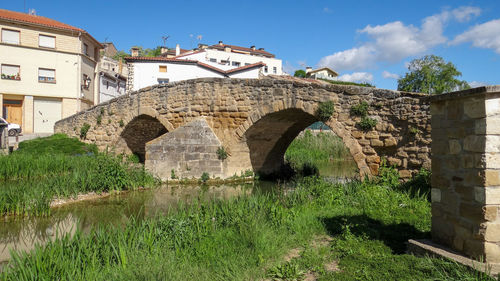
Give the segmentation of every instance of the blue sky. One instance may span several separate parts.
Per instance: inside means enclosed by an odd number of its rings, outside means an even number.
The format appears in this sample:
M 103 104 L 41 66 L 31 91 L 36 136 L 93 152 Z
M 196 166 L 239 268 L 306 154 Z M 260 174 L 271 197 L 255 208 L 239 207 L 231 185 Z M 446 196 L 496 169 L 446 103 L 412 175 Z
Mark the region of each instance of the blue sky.
M 37 14 L 85 29 L 100 41 L 108 40 L 114 42 L 118 49 L 128 50 L 134 45 L 153 48 L 162 44 L 162 36 L 170 35 L 166 46 L 173 47 L 178 43 L 183 48 L 194 48 L 198 43 L 215 44 L 220 40 L 233 45 L 262 47 L 282 59 L 285 70 L 290 72 L 308 66 L 328 66 L 337 71 L 344 80 L 366 80 L 380 88 L 397 89 L 397 75 L 405 75 L 407 62 L 426 54 L 436 54 L 454 63 L 463 74 L 462 79 L 475 85 L 490 84 L 500 84 L 500 0 L 482 1 L 401 0 L 327 1 L 272 1 L 181 1 L 126 1 L 108 0 L 104 1 L 20 0 L 3 0 L 0 8 L 23 12 L 26 1 L 26 8 L 34 8 Z

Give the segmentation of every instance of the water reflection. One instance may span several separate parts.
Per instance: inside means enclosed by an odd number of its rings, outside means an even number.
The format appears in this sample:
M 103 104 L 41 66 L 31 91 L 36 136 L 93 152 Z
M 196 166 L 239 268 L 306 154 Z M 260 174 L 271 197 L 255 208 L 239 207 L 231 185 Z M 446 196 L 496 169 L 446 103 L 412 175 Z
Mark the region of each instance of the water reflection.
M 253 183 L 236 185 L 202 186 L 167 186 L 156 189 L 132 191 L 113 195 L 99 199 L 79 202 L 70 204 L 54 209 L 49 217 L 21 219 L 11 219 L 0 220 L 0 263 L 7 261 L 10 257 L 9 250 L 24 251 L 29 251 L 37 244 L 42 244 L 67 234 L 74 234 L 77 228 L 87 234 L 92 227 L 99 225 L 121 225 L 127 222 L 132 217 L 139 220 L 160 214 L 164 214 L 176 208 L 181 204 L 188 204 L 194 200 L 228 199 L 232 197 L 270 189 L 276 184 L 263 182 L 258 184 Z

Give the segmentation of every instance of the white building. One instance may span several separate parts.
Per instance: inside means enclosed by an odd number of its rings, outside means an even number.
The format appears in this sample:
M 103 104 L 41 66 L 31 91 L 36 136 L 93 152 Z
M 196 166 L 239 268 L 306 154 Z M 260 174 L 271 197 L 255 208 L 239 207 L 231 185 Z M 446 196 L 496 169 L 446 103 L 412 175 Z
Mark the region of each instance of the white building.
M 130 57 L 126 58 L 129 68 L 129 73 L 127 81 L 127 91 L 134 91 L 149 86 L 166 83 L 191 79 L 200 78 L 258 78 L 265 64 L 260 62 L 238 67 L 230 67 L 213 63 L 207 63 L 196 60 L 182 58 L 150 57 Z
M 104 47 L 101 53 L 101 56 L 99 64 L 99 98 L 98 102 L 101 103 L 119 96 L 125 94 L 127 75 L 128 74 L 126 65 L 121 60 L 119 61 L 112 58 L 117 54 L 117 50 L 112 42 L 105 42 L 101 43 Z
M 338 79 L 338 73 L 327 67 L 325 67 L 313 70 L 312 69 L 311 67 L 306 67 L 306 77 L 308 78 L 317 79 L 336 80 Z
M 126 93 L 126 77 L 123 76 L 113 71 L 101 70 L 99 73 L 99 93 L 100 91 L 99 99 L 99 103 L 105 102 L 109 100 L 117 97 Z
M 223 44 L 221 40 L 219 43 L 211 46 L 200 44 L 196 50 L 186 50 L 182 49 L 177 45 L 175 51 L 166 49 L 162 50 L 163 54 L 159 57 L 138 57 L 138 48 L 132 48 L 132 57 L 126 58 L 129 68 L 129 72 L 127 86 L 127 90 L 137 90 L 152 85 L 197 78 L 208 77 L 253 78 L 259 78 L 260 75 L 283 75 L 282 62 L 273 55 L 262 48 L 257 49 L 253 46 L 249 48 Z
M 98 96 L 96 76 L 99 59 L 99 51 L 103 46 L 84 30 L 44 17 L 0 9 L 0 113 L 7 121 L 21 125 L 23 133 L 40 133 L 53 132 L 53 127 L 55 122 L 92 106 L 96 103 Z

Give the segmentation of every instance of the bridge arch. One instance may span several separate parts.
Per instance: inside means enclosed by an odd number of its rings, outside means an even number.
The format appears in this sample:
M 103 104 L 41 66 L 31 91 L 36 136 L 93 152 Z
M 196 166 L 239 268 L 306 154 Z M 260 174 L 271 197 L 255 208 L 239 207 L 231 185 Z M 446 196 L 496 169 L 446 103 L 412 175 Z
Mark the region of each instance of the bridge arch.
M 157 111 L 150 107 L 140 107 L 137 111 L 137 113 L 130 116 L 123 122 L 124 126 L 119 136 L 118 142 L 118 146 L 122 146 L 124 151 L 128 151 L 138 156 L 140 162 L 142 163 L 145 161 L 146 153 L 145 147 L 147 142 L 151 141 L 168 132 L 173 130 L 172 124 L 157 112 Z
M 315 113 L 317 106 L 302 107 L 291 104 L 287 105 L 282 102 L 278 102 L 273 108 L 262 108 L 253 112 L 237 131 L 243 132 L 240 137 L 241 142 L 245 143 L 248 148 L 251 166 L 254 171 L 263 175 L 273 175 L 280 172 L 284 165 L 284 156 L 286 151 L 291 143 L 301 132 L 314 123 L 320 121 L 317 117 Z M 324 122 L 335 134 L 341 138 L 348 149 L 358 168 L 361 177 L 372 175 L 361 146 L 357 141 L 334 116 Z

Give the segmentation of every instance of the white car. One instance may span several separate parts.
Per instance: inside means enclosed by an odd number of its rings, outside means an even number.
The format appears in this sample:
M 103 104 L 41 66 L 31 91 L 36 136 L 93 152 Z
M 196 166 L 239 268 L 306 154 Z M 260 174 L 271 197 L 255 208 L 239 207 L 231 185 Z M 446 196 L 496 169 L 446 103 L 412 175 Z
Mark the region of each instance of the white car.
M 20 125 L 14 123 L 10 123 L 5 120 L 4 118 L 0 117 L 0 125 L 5 124 L 9 125 L 8 126 L 8 135 L 11 136 L 16 136 L 22 133 L 20 132 L 22 131 Z

